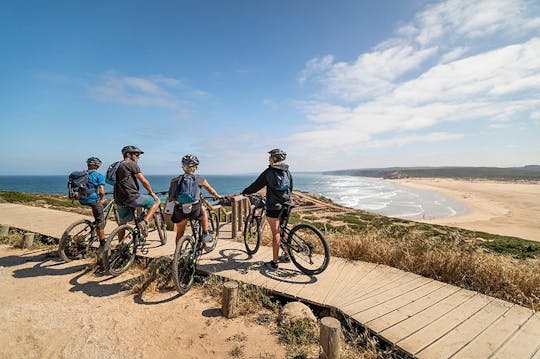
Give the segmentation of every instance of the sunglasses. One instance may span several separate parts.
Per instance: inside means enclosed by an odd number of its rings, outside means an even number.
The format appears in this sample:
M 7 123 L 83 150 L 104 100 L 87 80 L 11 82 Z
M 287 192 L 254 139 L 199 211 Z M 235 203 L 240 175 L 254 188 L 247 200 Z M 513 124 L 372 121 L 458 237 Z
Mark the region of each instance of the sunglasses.
M 139 157 L 141 153 L 135 152 L 130 153 L 134 156 L 135 156 Z

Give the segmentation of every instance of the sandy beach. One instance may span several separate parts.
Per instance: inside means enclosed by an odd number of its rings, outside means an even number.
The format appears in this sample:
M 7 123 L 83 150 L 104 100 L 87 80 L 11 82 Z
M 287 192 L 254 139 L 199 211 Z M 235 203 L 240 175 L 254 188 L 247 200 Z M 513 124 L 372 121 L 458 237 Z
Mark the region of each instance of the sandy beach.
M 453 217 L 432 219 L 421 219 L 416 221 L 459 227 L 496 234 L 519 237 L 540 242 L 540 183 L 506 182 L 483 180 L 462 180 L 435 178 L 408 178 L 391 181 L 401 185 L 414 188 L 437 191 L 460 202 L 468 208 L 467 212 Z

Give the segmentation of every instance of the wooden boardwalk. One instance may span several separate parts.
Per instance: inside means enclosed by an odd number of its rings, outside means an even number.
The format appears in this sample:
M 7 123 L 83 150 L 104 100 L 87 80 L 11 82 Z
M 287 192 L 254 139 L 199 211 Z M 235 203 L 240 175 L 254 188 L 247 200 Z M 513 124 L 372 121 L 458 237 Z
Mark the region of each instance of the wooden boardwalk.
M 204 256 L 199 266 L 202 271 L 246 283 L 257 285 L 285 296 L 333 309 L 361 324 L 410 355 L 420 358 L 533 358 L 540 359 L 540 315 L 527 308 L 390 267 L 359 261 L 350 261 L 333 257 L 327 270 L 318 276 L 305 276 L 290 263 L 283 265 L 276 271 L 269 271 L 261 264 L 271 258 L 271 248 L 261 247 L 258 253 L 252 257 L 247 255 L 242 243 L 230 239 L 230 230 L 225 226 L 216 250 Z M 68 224 L 83 216 L 53 210 L 9 204 L 0 204 L 0 223 L 58 238 Z M 174 249 L 174 233 L 169 231 L 169 244 L 160 246 L 156 232 L 150 236 L 148 257 L 170 256 Z

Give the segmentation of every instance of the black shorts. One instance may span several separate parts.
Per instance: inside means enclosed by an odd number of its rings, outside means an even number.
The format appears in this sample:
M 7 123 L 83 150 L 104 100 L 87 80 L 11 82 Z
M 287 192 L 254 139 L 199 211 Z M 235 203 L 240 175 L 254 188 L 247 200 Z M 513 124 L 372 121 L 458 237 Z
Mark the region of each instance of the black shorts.
M 267 209 L 266 212 L 267 217 L 272 218 L 279 218 L 279 216 L 281 212 L 281 210 L 271 210 Z
M 105 229 L 105 223 L 106 225 L 104 212 L 103 205 L 100 200 L 97 201 L 92 203 L 86 204 L 85 205 L 89 206 L 92 208 L 92 212 L 98 229 Z
M 203 213 L 201 201 L 197 203 L 192 205 L 192 209 L 190 213 L 187 214 L 183 212 L 181 204 L 180 206 L 175 206 L 171 219 L 172 223 L 176 223 L 180 222 L 185 219 L 200 220 L 203 218 Z

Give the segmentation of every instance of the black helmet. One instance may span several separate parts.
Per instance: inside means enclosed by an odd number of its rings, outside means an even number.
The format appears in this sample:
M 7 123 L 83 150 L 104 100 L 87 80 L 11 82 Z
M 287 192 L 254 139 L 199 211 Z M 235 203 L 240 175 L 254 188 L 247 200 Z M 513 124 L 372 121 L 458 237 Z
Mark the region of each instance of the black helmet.
M 199 165 L 199 161 L 197 157 L 194 155 L 189 154 L 184 156 L 183 155 L 181 162 L 182 162 L 182 166 L 186 166 L 190 167 L 197 166 Z
M 129 145 L 124 147 L 123 147 L 121 151 L 123 156 L 125 156 L 126 153 L 136 153 L 143 154 L 144 152 L 136 146 Z
M 280 162 L 285 160 L 287 155 L 286 152 L 280 149 L 273 149 L 268 152 L 273 158 L 276 162 Z
M 96 167 L 100 167 L 102 163 L 102 162 L 99 158 L 95 157 L 91 157 L 87 159 L 86 162 L 88 166 Z

